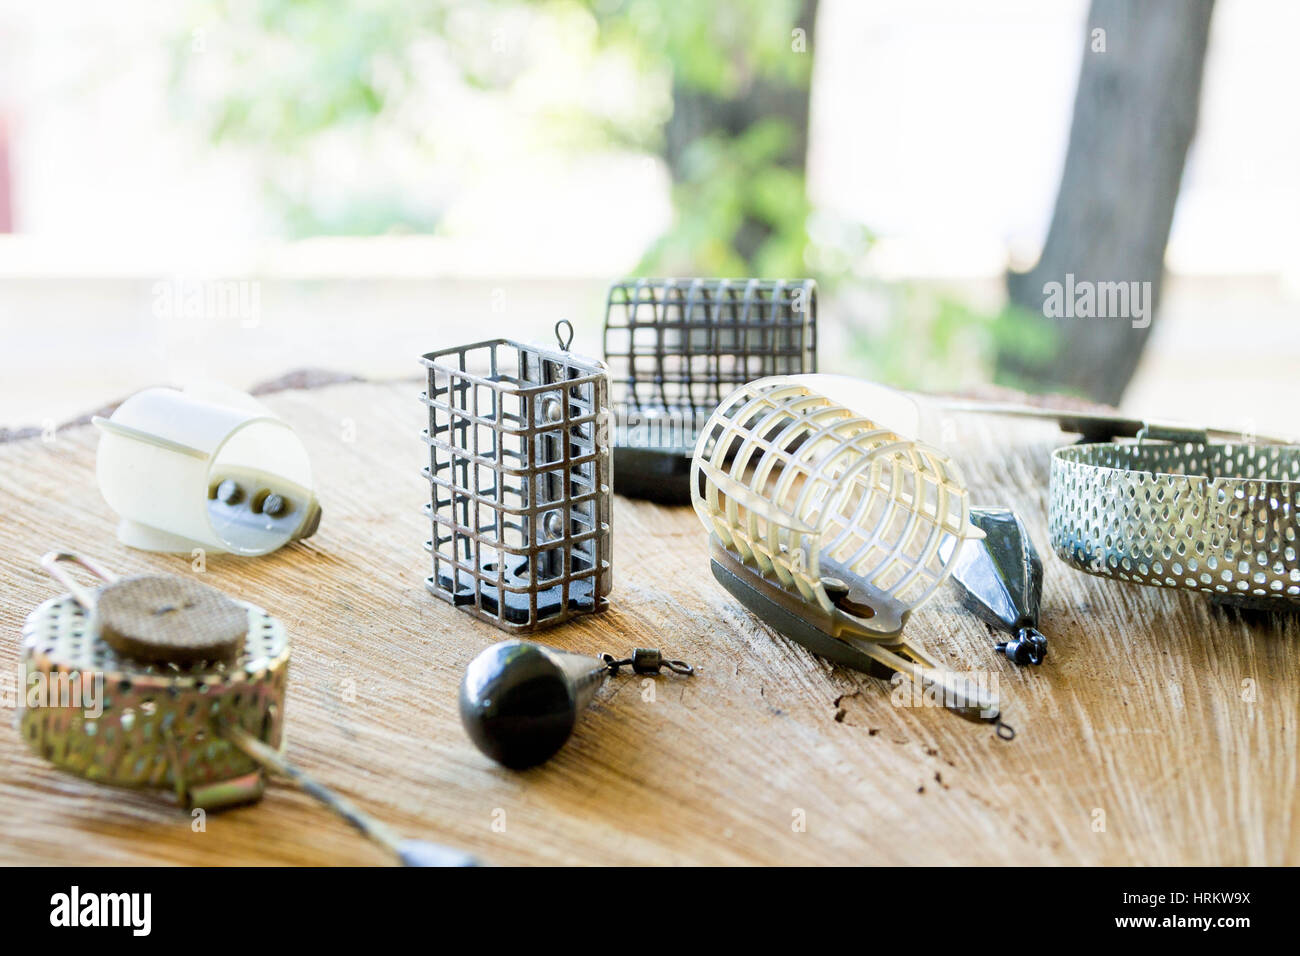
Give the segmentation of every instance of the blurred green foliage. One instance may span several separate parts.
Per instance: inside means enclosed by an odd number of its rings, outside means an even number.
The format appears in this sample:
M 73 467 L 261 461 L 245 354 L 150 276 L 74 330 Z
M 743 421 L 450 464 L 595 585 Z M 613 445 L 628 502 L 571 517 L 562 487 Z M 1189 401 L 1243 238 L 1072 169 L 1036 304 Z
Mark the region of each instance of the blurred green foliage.
M 756 78 L 763 77 L 807 89 L 811 78 L 811 37 L 807 38 L 806 51 L 792 55 L 792 30 L 797 27 L 801 0 L 715 0 L 709 3 L 672 2 L 668 0 L 588 0 L 588 5 L 601 24 L 604 42 L 626 50 L 647 74 L 668 66 L 682 85 L 724 100 L 737 98 Z
M 417 180 L 435 178 L 451 154 L 473 156 L 475 130 L 448 125 L 431 105 L 446 82 L 487 99 L 522 95 L 535 141 L 570 155 L 629 152 L 661 156 L 672 175 L 673 224 L 644 254 L 640 274 L 816 277 L 829 292 L 839 285 L 887 304 L 876 321 L 853 320 L 854 308 L 841 296 L 835 321 L 846 326 L 847 349 L 822 364 L 912 388 L 950 388 L 990 378 L 998 350 L 1034 356 L 1053 352 L 1052 332 L 1034 317 L 1011 307 L 990 313 L 919 285 L 881 283 L 861 271 L 874 238 L 866 226 L 815 210 L 808 199 L 805 172 L 809 88 L 812 76 L 811 0 L 714 0 L 708 4 L 661 0 L 359 0 L 345 5 L 302 0 L 190 0 L 192 29 L 176 39 L 171 84 L 175 112 L 213 144 L 243 150 L 262 182 L 274 227 L 290 236 L 438 231 L 443 212 L 389 170 L 363 165 L 385 145 L 412 157 Z M 529 69 L 555 69 L 556 58 L 594 76 L 611 58 L 631 67 L 635 87 L 608 110 L 578 100 L 537 103 L 517 90 Z M 362 170 L 347 188 L 313 171 L 312 158 L 343 146 Z M 525 40 L 502 41 L 522 30 Z
M 720 0 L 709 4 L 663 2 L 659 0 L 593 0 L 591 6 L 601 23 L 603 42 L 626 51 L 646 72 L 669 74 L 678 110 L 702 103 L 727 116 L 715 124 L 702 124 L 678 157 L 672 155 L 663 126 L 641 147 L 668 154 L 673 173 L 674 226 L 649 249 L 641 265 L 642 272 L 726 276 L 768 275 L 795 276 L 810 272 L 808 220 L 811 212 L 806 190 L 803 148 L 807 135 L 807 101 L 812 77 L 811 24 L 802 21 L 815 5 L 798 0 L 757 3 L 747 0 Z M 802 102 L 802 115 L 782 115 L 791 97 Z M 737 101 L 746 105 L 741 111 L 726 108 Z
M 272 212 L 289 235 L 437 229 L 438 213 L 405 201 L 400 190 L 380 182 L 354 196 L 330 195 L 311 179 L 307 156 L 345 134 L 355 144 L 395 135 L 436 164 L 441 132 L 436 117 L 406 117 L 402 105 L 421 98 L 422 56 L 435 50 L 469 89 L 506 95 L 522 67 L 499 55 L 502 25 L 511 13 L 551 19 L 568 32 L 595 34 L 590 57 L 613 54 L 629 60 L 645 84 L 659 85 L 668 104 L 675 93 L 697 94 L 725 104 L 763 85 L 807 92 L 811 77 L 811 38 L 795 36 L 802 0 L 723 0 L 706 4 L 645 0 L 487 0 L 471 5 L 445 0 L 362 0 L 344 6 L 297 0 L 193 0 L 192 31 L 176 40 L 171 86 L 176 112 L 201 129 L 211 143 L 243 147 L 251 154 Z M 715 275 L 799 275 L 808 272 L 808 215 L 801 148 L 806 133 L 781 116 L 767 116 L 736 132 L 706 131 L 686 147 L 674 171 L 674 225 L 645 256 L 644 268 Z M 557 111 L 545 117 L 555 137 L 577 148 L 634 150 L 663 155 L 669 110 L 614 117 Z M 758 225 L 764 238 L 748 256 L 736 250 L 735 236 Z
M 419 82 L 407 52 L 415 37 L 445 30 L 446 3 L 364 0 L 346 5 L 289 0 L 190 0 L 190 29 L 174 41 L 170 84 L 173 112 L 201 132 L 212 145 L 240 148 L 261 184 L 271 227 L 294 237 L 322 234 L 370 235 L 397 230 L 430 231 L 437 227 L 438 213 L 410 200 L 397 184 L 378 180 L 361 189 L 342 193 L 312 178 L 311 153 L 346 138 L 362 154 L 392 128 L 393 104 L 412 94 Z M 397 130 L 413 153 L 434 158 L 430 130 Z
M 792 133 L 782 120 L 763 120 L 732 139 L 718 134 L 697 139 L 684 150 L 684 179 L 674 185 L 675 222 L 671 229 L 650 248 L 640 271 L 719 276 L 799 276 L 809 271 L 807 222 L 810 212 L 802 171 L 791 169 L 775 161 L 787 149 Z M 750 222 L 761 223 L 767 234 L 748 260 L 731 240 Z
M 1057 332 L 1038 315 L 1009 303 L 995 311 L 984 310 L 949 292 L 914 283 L 897 283 L 875 287 L 885 299 L 880 323 L 851 326 L 844 370 L 883 382 L 915 390 L 956 391 L 993 380 L 997 356 L 1005 353 L 1039 360 L 1057 353 Z M 1002 380 L 997 384 L 1029 391 L 1031 383 Z

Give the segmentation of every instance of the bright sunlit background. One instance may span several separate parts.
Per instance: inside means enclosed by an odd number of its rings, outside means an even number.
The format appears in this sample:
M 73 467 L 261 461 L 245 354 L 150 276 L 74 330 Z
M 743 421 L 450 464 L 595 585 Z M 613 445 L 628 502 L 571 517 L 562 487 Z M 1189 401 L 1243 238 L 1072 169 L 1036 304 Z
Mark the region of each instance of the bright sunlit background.
M 276 0 L 3 2 L 0 23 L 0 428 L 60 422 L 149 385 L 205 377 L 244 387 L 295 368 L 316 367 L 380 378 L 415 376 L 420 352 L 496 335 L 546 341 L 557 318 L 575 322 L 577 350 L 598 353 L 605 287 L 626 274 L 812 275 L 824 282 L 822 367 L 919 387 L 958 388 L 989 382 L 1006 269 L 1033 264 L 1047 231 L 1067 143 L 1088 7 L 1080 1 L 822 0 L 805 49 L 792 49 L 790 4 L 370 0 L 341 7 Z M 1169 240 L 1164 308 L 1124 405 L 1149 414 L 1289 430 L 1300 373 L 1300 113 L 1292 105 L 1300 85 L 1300 6 L 1283 0 L 1219 0 L 1212 24 L 1200 115 Z M 673 158 L 666 131 L 682 76 L 720 101 L 755 68 L 775 84 L 812 81 L 805 171 L 781 165 L 789 134 L 775 123 L 690 147 Z M 242 280 L 251 311 L 233 316 L 161 305 L 167 290 L 214 280 Z M 727 245 L 742 202 L 758 205 L 770 227 L 750 250 Z M 746 60 L 716 37 L 744 36 Z

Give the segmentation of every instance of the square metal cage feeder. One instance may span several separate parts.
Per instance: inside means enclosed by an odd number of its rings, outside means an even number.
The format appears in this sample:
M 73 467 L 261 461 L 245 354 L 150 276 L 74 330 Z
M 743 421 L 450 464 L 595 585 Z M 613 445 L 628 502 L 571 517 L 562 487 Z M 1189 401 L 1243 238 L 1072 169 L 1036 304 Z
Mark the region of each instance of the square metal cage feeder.
M 618 494 L 682 505 L 690 501 L 690 460 L 699 431 L 720 402 L 738 386 L 765 377 L 816 372 L 817 289 L 814 280 L 698 279 L 633 279 L 614 284 L 608 293 L 603 350 L 611 375 L 615 421 L 614 455 Z
M 425 546 L 432 556 L 432 572 L 425 585 L 435 595 L 503 629 L 525 633 L 558 624 L 578 614 L 605 611 L 612 580 L 608 376 L 602 363 L 570 354 L 564 342 L 558 351 L 499 339 L 427 353 L 421 360 L 428 373 L 427 390 L 420 396 L 429 413 L 423 437 L 430 450 L 425 474 L 432 486 L 426 512 L 432 520 L 432 536 Z

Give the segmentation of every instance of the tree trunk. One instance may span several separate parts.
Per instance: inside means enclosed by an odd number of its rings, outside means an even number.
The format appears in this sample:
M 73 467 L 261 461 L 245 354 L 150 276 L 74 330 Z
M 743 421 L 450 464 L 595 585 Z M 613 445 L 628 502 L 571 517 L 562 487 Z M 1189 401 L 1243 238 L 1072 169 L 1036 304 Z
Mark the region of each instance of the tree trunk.
M 1151 327 L 1136 327 L 1153 316 L 1160 299 L 1165 249 L 1188 148 L 1195 130 L 1206 47 L 1213 0 L 1093 0 L 1067 155 L 1051 224 L 1040 260 L 1030 272 L 1008 275 L 1010 300 L 1057 326 L 1059 347 L 1054 359 L 1039 363 L 1007 352 L 997 358 L 1000 380 L 1078 393 L 1109 404 L 1118 403 L 1137 366 Z M 1108 282 L 1147 283 L 1145 320 L 1130 306 L 1130 317 L 1064 317 L 1047 313 L 1057 311 L 1048 283 L 1080 289 L 1082 281 L 1096 286 Z

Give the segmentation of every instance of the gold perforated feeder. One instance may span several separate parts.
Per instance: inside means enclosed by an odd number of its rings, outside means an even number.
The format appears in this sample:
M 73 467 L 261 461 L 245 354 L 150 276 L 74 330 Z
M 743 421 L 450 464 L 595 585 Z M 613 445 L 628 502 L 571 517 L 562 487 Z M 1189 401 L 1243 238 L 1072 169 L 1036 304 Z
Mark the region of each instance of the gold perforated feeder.
M 282 624 L 264 610 L 186 577 L 147 574 L 121 579 L 90 559 L 64 552 L 50 552 L 41 562 L 69 591 L 44 602 L 29 615 L 23 628 L 20 658 L 21 734 L 33 751 L 56 766 L 100 784 L 173 792 L 181 806 L 214 811 L 260 799 L 266 771 L 284 775 L 409 865 L 462 865 L 473 860 L 461 853 L 421 841 L 407 840 L 287 762 L 281 754 L 290 644 Z M 98 587 L 87 588 L 65 573 L 62 562 L 77 563 L 101 581 Z
M 161 590 L 156 585 L 169 579 L 149 576 L 118 581 L 93 562 L 79 560 L 110 583 L 101 595 L 93 595 L 60 574 L 71 593 L 46 601 L 29 616 L 23 631 L 21 659 L 29 687 L 36 674 L 50 694 L 27 694 L 20 722 L 23 737 L 36 752 L 63 769 L 109 785 L 172 790 L 183 805 L 214 809 L 258 799 L 263 790 L 262 767 L 214 728 L 237 727 L 271 747 L 280 747 L 289 647 L 282 624 L 261 609 L 180 578 L 180 588 Z M 185 645 L 171 648 L 148 635 L 126 634 L 123 624 L 138 616 L 180 624 L 164 632 L 216 640 L 210 651 L 228 659 L 197 660 L 187 667 L 161 658 L 188 656 Z M 235 641 L 223 641 L 212 629 L 228 626 L 232 610 L 243 620 Z M 132 639 L 155 660 L 122 652 Z M 64 687 L 76 688 L 74 694 L 56 697 Z
M 1000 735 L 1012 733 L 1001 721 L 997 699 L 986 686 L 950 672 L 902 632 L 909 615 L 945 582 L 963 540 L 981 535 L 970 523 L 968 496 L 959 467 L 944 452 L 905 436 L 918 422 L 908 418 L 908 402 L 896 393 L 871 392 L 867 384 L 836 376 L 769 377 L 742 386 L 724 399 L 701 432 L 693 459 L 691 482 L 694 508 L 709 534 L 714 577 L 743 604 L 777 630 L 822 657 L 885 678 L 899 672 L 941 693 L 943 703 L 964 716 L 996 721 Z M 871 407 L 889 399 L 893 407 L 885 415 L 871 414 Z

